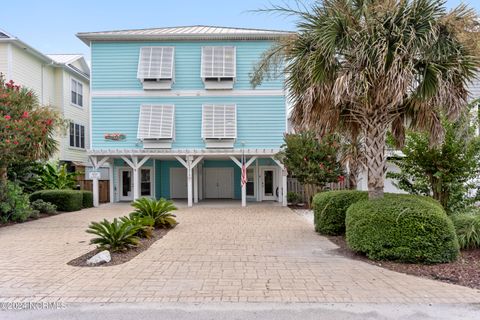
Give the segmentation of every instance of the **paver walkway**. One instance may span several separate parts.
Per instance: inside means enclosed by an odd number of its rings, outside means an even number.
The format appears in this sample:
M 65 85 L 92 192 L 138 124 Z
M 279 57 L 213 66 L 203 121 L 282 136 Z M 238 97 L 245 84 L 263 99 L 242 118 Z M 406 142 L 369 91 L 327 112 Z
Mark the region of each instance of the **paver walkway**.
M 360 302 L 435 303 L 480 302 L 480 291 L 397 273 L 362 262 L 335 255 L 336 246 L 314 232 L 308 222 L 287 208 L 264 206 L 254 206 L 247 208 L 215 208 L 201 207 L 179 210 L 177 214 L 180 224 L 165 237 L 128 263 L 110 267 L 84 268 L 67 266 L 68 261 L 93 249 L 87 243 L 91 236 L 84 231 L 90 221 L 122 216 L 131 210 L 127 204 L 109 204 L 101 207 L 56 216 L 0 229 L 0 301 L 130 302 L 177 302 L 242 301 L 271 302 Z

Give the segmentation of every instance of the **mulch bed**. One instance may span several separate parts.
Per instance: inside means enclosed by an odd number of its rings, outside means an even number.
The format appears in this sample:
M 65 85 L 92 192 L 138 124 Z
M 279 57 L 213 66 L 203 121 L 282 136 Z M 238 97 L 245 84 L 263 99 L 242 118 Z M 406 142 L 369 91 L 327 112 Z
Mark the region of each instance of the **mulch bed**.
M 107 263 L 92 265 L 87 264 L 86 261 L 93 256 L 103 250 L 95 249 L 79 257 L 68 262 L 67 264 L 71 266 L 82 267 L 103 267 L 117 265 L 122 264 L 129 261 L 134 258 L 142 252 L 146 250 L 155 242 L 160 239 L 168 233 L 172 228 L 168 229 L 154 229 L 152 237 L 148 239 L 144 238 L 140 238 L 140 242 L 138 246 L 124 252 L 117 252 L 111 253 L 111 261 Z
M 450 263 L 431 265 L 398 263 L 389 261 L 372 261 L 365 256 L 354 252 L 349 249 L 346 244 L 345 238 L 341 236 L 327 236 L 328 239 L 340 247 L 335 251 L 347 257 L 359 260 L 388 269 L 398 272 L 441 281 L 477 289 L 480 289 L 480 249 L 466 250 L 462 250 L 458 260 Z

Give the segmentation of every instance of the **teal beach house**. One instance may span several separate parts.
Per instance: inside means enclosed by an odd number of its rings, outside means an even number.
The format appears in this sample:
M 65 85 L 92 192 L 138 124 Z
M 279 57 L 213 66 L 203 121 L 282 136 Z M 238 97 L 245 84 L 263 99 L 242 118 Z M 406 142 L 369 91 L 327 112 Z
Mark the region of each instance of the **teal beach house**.
M 201 26 L 80 33 L 76 35 L 91 48 L 91 139 L 89 157 L 95 169 L 108 165 L 109 171 L 111 202 L 131 201 L 140 197 L 150 197 L 187 200 L 188 206 L 209 199 L 236 199 L 244 206 L 249 202 L 271 201 L 286 204 L 287 175 L 285 169 L 274 157 L 283 142 L 283 136 L 287 129 L 287 106 L 283 76 L 272 77 L 253 89 L 250 83 L 250 75 L 264 53 L 272 44 L 291 33 L 282 31 Z M 98 175 L 91 173 L 94 187 L 95 204 L 98 205 Z

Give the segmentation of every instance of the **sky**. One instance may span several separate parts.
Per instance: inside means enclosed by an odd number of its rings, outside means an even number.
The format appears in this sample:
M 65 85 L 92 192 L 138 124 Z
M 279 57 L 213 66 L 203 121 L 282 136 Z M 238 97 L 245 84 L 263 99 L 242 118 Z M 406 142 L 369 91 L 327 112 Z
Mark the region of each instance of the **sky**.
M 74 35 L 78 32 L 114 30 L 196 25 L 212 25 L 221 26 L 289 30 L 295 30 L 295 22 L 292 18 L 264 13 L 251 12 L 258 9 L 269 7 L 273 4 L 295 4 L 295 0 L 158 0 L 84 0 L 80 1 L 62 0 L 24 0 L 20 1 L 9 1 L 8 5 L 1 6 L 4 10 L 0 10 L 0 29 L 13 35 L 45 54 L 54 53 L 82 53 L 89 61 L 89 48 Z M 463 1 L 480 12 L 480 0 L 466 0 Z M 462 0 L 447 0 L 447 6 L 451 8 L 459 4 Z M 308 3 L 314 0 L 303 0 Z

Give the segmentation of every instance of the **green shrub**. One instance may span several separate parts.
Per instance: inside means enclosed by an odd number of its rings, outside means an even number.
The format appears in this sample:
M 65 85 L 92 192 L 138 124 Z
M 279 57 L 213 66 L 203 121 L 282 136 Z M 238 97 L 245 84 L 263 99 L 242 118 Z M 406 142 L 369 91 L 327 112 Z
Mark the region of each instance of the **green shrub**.
M 121 217 L 120 220 L 124 223 L 129 223 L 138 228 L 137 235 L 140 237 L 149 239 L 153 236 L 153 232 L 155 224 L 155 220 L 151 217 L 148 216 L 142 217 L 131 213 L 129 217 Z
M 302 199 L 301 198 L 300 194 L 299 194 L 295 192 L 290 191 L 288 192 L 287 193 L 287 202 L 292 204 L 295 205 L 301 202 Z
M 348 208 L 346 218 L 346 238 L 348 246 L 354 251 L 364 253 L 370 258 L 376 260 L 391 260 L 403 262 L 424 263 L 442 263 L 455 260 L 459 253 L 459 246 L 452 221 L 440 206 L 424 198 L 410 195 L 395 195 L 391 194 L 382 199 L 372 200 L 364 200 L 353 204 Z
M 459 214 L 452 217 L 459 243 L 461 249 L 467 249 L 480 248 L 480 213 L 472 214 L 465 213 L 463 214 Z
M 57 161 L 45 163 L 42 167 L 35 169 L 35 174 L 29 182 L 30 186 L 36 190 L 43 190 L 72 189 L 76 186 L 77 182 L 76 178 L 78 175 L 78 173 L 74 173 L 68 172 L 67 164 L 61 164 Z
M 22 222 L 26 221 L 30 217 L 35 217 L 36 213 L 31 209 L 29 198 L 27 194 L 23 193 L 23 189 L 16 183 L 8 181 L 6 187 L 5 194 L 5 200 L 0 202 L 0 222 L 5 223 L 10 221 L 17 222 Z
M 173 227 L 177 223 L 175 219 L 175 215 L 171 214 L 171 212 L 178 209 L 173 205 L 173 202 L 166 200 L 162 198 L 158 200 L 149 198 L 141 198 L 134 201 L 131 205 L 136 209 L 130 216 L 150 217 L 154 219 L 156 228 L 167 227 Z
M 40 213 L 52 215 L 57 213 L 57 209 L 56 205 L 53 204 L 45 201 L 41 199 L 34 200 L 31 204 L 32 209 L 36 210 Z
M 33 201 L 40 199 L 46 202 L 52 203 L 56 206 L 58 211 L 64 211 L 68 212 L 73 211 L 77 211 L 82 209 L 82 204 L 83 196 L 81 191 L 75 190 L 43 190 L 41 191 L 36 191 L 30 195 L 30 200 Z
M 138 246 L 139 238 L 137 237 L 138 227 L 130 223 L 125 223 L 115 218 L 112 223 L 105 219 L 100 222 L 92 222 L 86 232 L 98 236 L 95 238 L 91 239 L 90 244 L 96 244 L 99 249 L 108 250 L 112 252 L 121 251 L 125 251 L 132 247 Z
M 93 193 L 90 191 L 84 190 L 79 191 L 82 193 L 82 207 L 85 208 L 92 208 L 93 206 Z
M 330 235 L 341 235 L 345 233 L 345 218 L 348 207 L 352 204 L 368 198 L 368 193 L 363 191 L 347 190 L 340 191 L 332 191 L 322 192 L 315 195 L 313 201 L 314 218 L 315 230 L 321 234 Z

